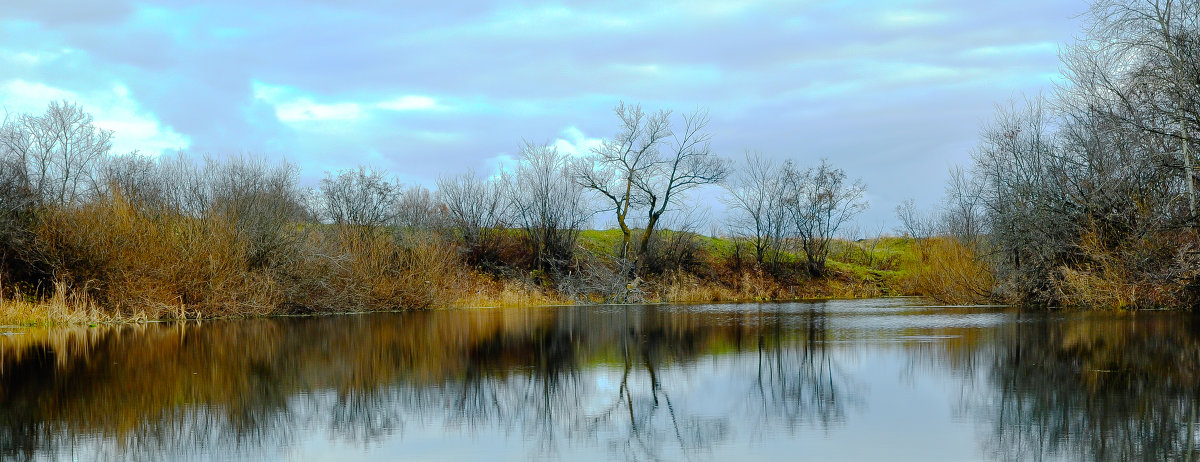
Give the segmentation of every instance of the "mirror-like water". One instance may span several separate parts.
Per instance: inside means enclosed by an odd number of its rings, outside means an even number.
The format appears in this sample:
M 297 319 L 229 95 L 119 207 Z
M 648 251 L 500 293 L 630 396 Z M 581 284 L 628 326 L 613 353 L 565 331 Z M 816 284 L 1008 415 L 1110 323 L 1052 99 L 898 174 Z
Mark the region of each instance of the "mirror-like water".
M 466 310 L 47 330 L 0 329 L 0 459 L 137 460 L 771 460 L 1196 460 L 1200 435 L 1200 317 L 1184 313 L 1022 313 L 1013 309 L 920 307 L 908 298 L 817 303 Z

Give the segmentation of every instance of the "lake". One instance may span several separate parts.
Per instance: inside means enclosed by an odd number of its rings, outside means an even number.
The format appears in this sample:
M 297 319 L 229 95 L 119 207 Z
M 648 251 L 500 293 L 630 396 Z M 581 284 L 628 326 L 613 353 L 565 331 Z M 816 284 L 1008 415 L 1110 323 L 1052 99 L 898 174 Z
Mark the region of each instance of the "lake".
M 807 303 L 623 306 L 454 310 L 48 329 L 0 328 L 0 460 L 418 460 L 423 461 L 630 460 L 1196 460 L 1200 428 L 1200 317 L 1181 312 L 1023 312 L 1012 308 L 923 306 L 918 299 L 899 298 Z

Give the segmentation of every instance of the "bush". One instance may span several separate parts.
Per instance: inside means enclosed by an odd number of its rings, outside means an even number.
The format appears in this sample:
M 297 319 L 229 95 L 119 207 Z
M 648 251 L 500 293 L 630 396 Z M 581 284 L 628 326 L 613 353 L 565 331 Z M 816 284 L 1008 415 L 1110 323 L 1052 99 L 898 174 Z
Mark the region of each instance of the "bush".
M 953 304 L 971 304 L 986 303 L 992 299 L 995 281 L 991 267 L 969 247 L 952 238 L 946 237 L 934 237 L 918 240 L 915 244 L 918 260 L 912 269 L 904 276 L 901 285 L 906 293 L 928 297 L 942 303 Z

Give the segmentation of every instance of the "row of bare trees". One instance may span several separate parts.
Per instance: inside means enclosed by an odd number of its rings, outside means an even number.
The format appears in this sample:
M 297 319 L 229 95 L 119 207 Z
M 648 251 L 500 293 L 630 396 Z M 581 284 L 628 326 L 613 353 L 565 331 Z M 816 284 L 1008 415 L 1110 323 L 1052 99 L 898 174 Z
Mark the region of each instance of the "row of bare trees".
M 537 284 L 558 282 L 563 293 L 631 291 L 646 274 L 700 266 L 695 232 L 665 229 L 688 221 L 686 196 L 702 186 L 727 184 L 739 238 L 754 242 L 758 263 L 780 264 L 783 251 L 807 256 L 797 268 L 814 276 L 823 275 L 830 244 L 839 227 L 865 208 L 863 184 L 848 180 L 845 172 L 826 163 L 804 170 L 789 162 L 779 168 L 756 156 L 744 168 L 734 168 L 710 148 L 709 116 L 700 110 L 680 115 L 623 104 L 617 106 L 618 132 L 587 154 L 564 153 L 550 144 L 523 143 L 517 161 L 488 178 L 471 171 L 438 179 L 436 191 L 401 184 L 386 172 L 366 167 L 330 172 L 313 188 L 302 187 L 296 166 L 247 157 L 197 159 L 183 155 L 155 157 L 111 153 L 111 132 L 95 127 L 90 116 L 74 103 L 54 102 L 44 114 L 10 117 L 0 127 L 0 274 L 5 280 L 44 286 L 64 278 L 89 288 L 113 284 L 109 275 L 119 266 L 145 276 L 135 263 L 116 261 L 158 245 L 180 265 L 191 265 L 218 236 L 234 248 L 220 259 L 230 271 L 258 272 L 264 285 L 294 284 L 287 289 L 267 290 L 260 303 L 305 304 L 315 291 L 326 295 L 330 303 L 389 299 L 396 287 L 380 288 L 413 261 L 415 242 L 434 240 L 459 251 L 443 253 L 483 272 L 508 277 L 533 274 Z M 617 247 L 601 254 L 577 255 L 579 234 L 599 215 L 614 220 L 622 235 Z M 119 234 L 138 226 L 158 229 L 139 236 L 158 241 L 116 246 L 87 242 L 86 232 L 70 232 L 73 223 Z M 163 270 L 152 277 L 184 279 L 177 270 Z M 741 216 L 760 221 L 753 230 L 742 226 Z M 171 296 L 185 302 L 207 297 L 194 294 Z M 637 297 L 604 295 L 602 299 L 630 300 Z M 112 234 L 113 242 L 133 242 Z M 86 247 L 88 255 L 73 254 Z
M 866 188 L 861 180 L 849 180 L 845 171 L 832 165 L 825 158 L 816 167 L 800 168 L 790 161 L 778 165 L 756 153 L 747 153 L 744 166 L 728 185 L 727 203 L 733 215 L 730 224 L 736 236 L 748 243 L 753 250 L 755 260 L 759 265 L 778 266 L 785 251 L 794 250 L 796 254 L 804 255 L 806 271 L 813 276 L 825 275 L 831 242 L 842 227 L 868 207 L 865 197 Z

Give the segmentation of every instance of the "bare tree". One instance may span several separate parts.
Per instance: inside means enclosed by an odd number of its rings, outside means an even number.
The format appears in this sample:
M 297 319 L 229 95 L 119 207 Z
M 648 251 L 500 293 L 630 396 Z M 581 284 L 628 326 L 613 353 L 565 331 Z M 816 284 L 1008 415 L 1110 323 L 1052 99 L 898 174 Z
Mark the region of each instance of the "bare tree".
M 709 120 L 706 112 L 698 110 L 681 117 L 678 127 L 671 127 L 671 112 L 662 110 L 648 114 L 638 105 L 629 106 L 621 102 L 614 110 L 621 122 L 618 134 L 604 142 L 587 160 L 576 165 L 574 170 L 576 182 L 602 196 L 615 216 L 622 233 L 621 258 L 634 261 L 644 252 L 663 214 L 673 206 L 685 192 L 701 185 L 717 183 L 726 178 L 727 170 L 724 161 L 712 153 L 710 146 L 711 135 L 706 131 Z M 646 221 L 636 249 L 632 247 L 632 232 L 629 213 L 638 209 L 644 212 Z
M 573 181 L 569 158 L 550 145 L 525 142 L 515 171 L 504 173 L 504 185 L 515 222 L 524 231 L 533 254 L 535 268 L 546 271 L 559 271 L 572 260 L 576 239 L 581 228 L 591 217 L 584 196 L 582 186 Z
M 247 247 L 247 263 L 251 269 L 270 266 L 288 254 L 291 247 L 299 238 L 292 231 L 294 223 L 304 218 L 305 214 L 298 185 L 298 171 L 294 165 L 284 162 L 272 163 L 264 159 L 245 156 L 236 156 L 223 161 L 207 158 L 202 176 L 209 200 L 207 211 L 208 215 L 232 224 L 238 237 Z
M 354 226 L 374 233 L 394 223 L 398 213 L 402 189 L 397 181 L 388 178 L 383 171 L 361 166 L 353 170 L 342 170 L 335 173 L 328 173 L 319 186 L 319 198 L 320 216 L 334 224 L 345 226 Z
M 110 151 L 112 132 L 94 127 L 92 116 L 75 104 L 64 101 L 50 103 L 45 113 L 41 115 L 24 114 L 5 124 L 0 132 L 0 141 L 12 162 L 23 165 L 24 180 L 41 204 L 64 206 L 76 204 L 91 185 L 93 164 Z
M 938 225 L 948 234 L 955 237 L 964 244 L 969 245 L 976 250 L 985 231 L 985 219 L 981 191 L 982 185 L 971 176 L 959 165 L 950 170 L 950 180 L 946 188 L 942 216 Z
M 437 196 L 441 203 L 445 205 L 449 221 L 466 247 L 470 259 L 477 263 L 482 259 L 492 258 L 488 254 L 494 251 L 495 239 L 499 228 L 503 227 L 507 210 L 503 192 L 503 186 L 500 182 L 486 179 L 469 170 L 460 176 L 439 178 Z
M 916 205 L 915 201 L 910 198 L 905 200 L 895 208 L 896 217 L 901 221 L 901 226 L 898 231 L 914 239 L 919 240 L 930 238 L 936 234 L 938 226 L 936 214 L 921 211 Z
M 111 196 L 119 194 L 127 201 L 143 210 L 164 209 L 166 205 L 167 189 L 166 178 L 160 164 L 153 158 L 134 152 L 129 154 L 109 156 L 98 163 L 94 195 L 99 196 Z
M 446 223 L 444 207 L 436 201 L 432 192 L 420 185 L 412 185 L 401 192 L 397 206 L 397 212 L 395 220 L 395 224 L 399 229 L 411 231 L 415 230 L 439 232 L 445 228 Z
M 1093 109 L 1102 109 L 1112 116 L 1145 132 L 1172 139 L 1176 145 L 1189 213 L 1193 226 L 1196 218 L 1196 171 L 1192 134 L 1200 123 L 1200 84 L 1200 6 L 1200 2 L 1193 0 L 1096 0 L 1089 11 L 1090 27 L 1085 41 L 1070 50 L 1068 63 L 1073 83 L 1089 82 L 1083 87 L 1098 87 L 1104 90 L 1090 95 L 1092 101 L 1101 100 L 1109 104 L 1093 104 Z
M 727 191 L 726 202 L 731 214 L 731 228 L 738 238 L 749 241 L 754 250 L 756 262 L 760 264 L 777 261 L 782 245 L 787 220 L 785 198 L 787 194 L 787 183 L 783 174 L 786 169 L 780 168 L 773 162 L 756 152 L 746 152 L 744 166 L 734 174 L 731 183 L 726 186 Z
M 787 198 L 792 224 L 806 257 L 807 269 L 810 275 L 819 276 L 824 274 L 830 243 L 841 226 L 865 210 L 868 205 L 864 197 L 866 188 L 860 179 L 849 183 L 845 171 L 829 164 L 825 158 L 819 165 L 802 172 L 788 167 L 790 191 Z

